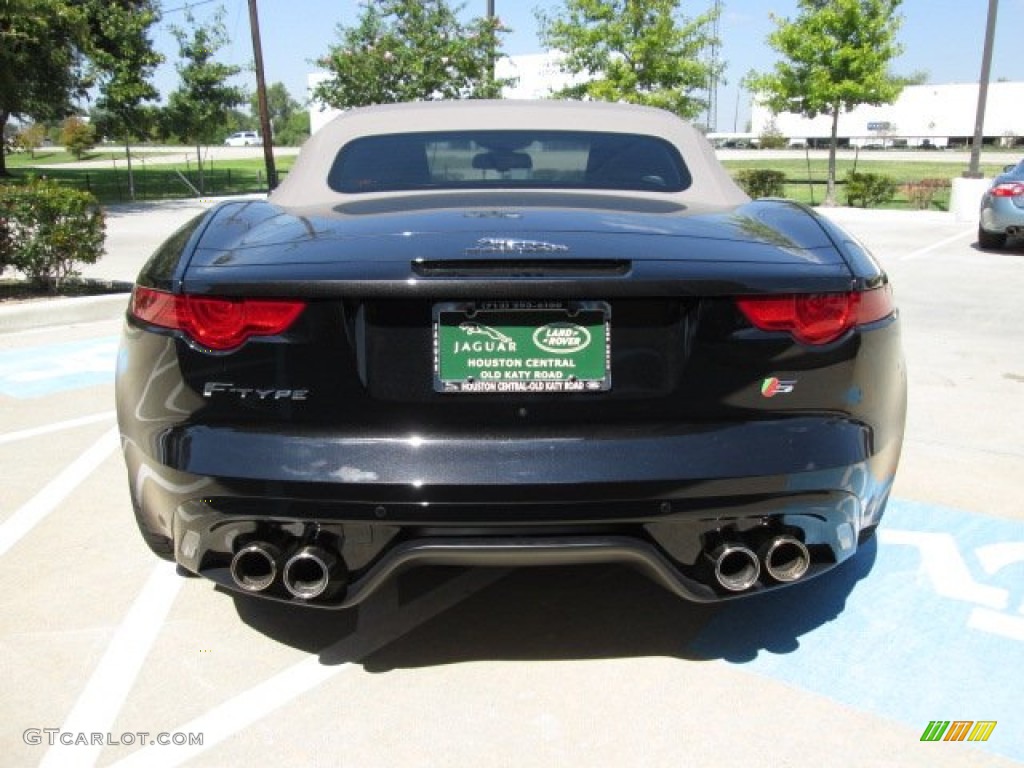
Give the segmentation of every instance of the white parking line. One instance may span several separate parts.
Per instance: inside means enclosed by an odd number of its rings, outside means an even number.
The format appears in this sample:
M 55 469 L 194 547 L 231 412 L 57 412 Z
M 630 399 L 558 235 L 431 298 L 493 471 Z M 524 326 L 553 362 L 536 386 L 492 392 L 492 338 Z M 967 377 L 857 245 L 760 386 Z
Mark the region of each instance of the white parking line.
M 28 429 L 11 432 L 4 434 L 0 434 L 0 445 L 16 442 L 55 432 L 61 431 L 104 421 L 114 418 L 115 412 L 111 410 L 91 415 L 63 421 Z
M 925 247 L 919 249 L 908 254 L 900 259 L 902 261 L 912 260 L 920 258 L 968 236 L 977 234 L 975 229 L 970 229 L 949 237 Z
M 324 664 L 320 658 L 346 658 L 355 661 L 398 639 L 420 625 L 494 582 L 510 571 L 503 568 L 474 568 L 418 599 L 387 614 L 380 614 L 373 627 L 364 629 L 362 619 L 358 631 L 221 704 L 205 714 L 175 728 L 165 729 L 169 733 L 199 733 L 203 735 L 202 745 L 156 745 L 146 746 L 114 764 L 113 768 L 153 768 L 178 766 L 217 745 L 300 696 L 339 674 L 362 671 L 351 663 Z
M 61 472 L 37 494 L 0 525 L 0 555 L 4 554 L 39 523 L 83 482 L 119 445 L 119 433 L 117 427 L 113 427 L 102 435 L 98 440 Z
M 973 577 L 967 564 L 961 556 L 954 536 L 947 532 L 930 532 L 884 528 L 878 531 L 879 542 L 889 545 L 911 546 L 918 549 L 921 559 L 921 566 L 935 592 L 947 598 L 972 602 L 998 610 L 1006 609 L 1010 594 L 1007 590 L 977 582 Z
M 110 731 L 167 616 L 184 580 L 176 574 L 175 567 L 169 563 L 160 563 L 155 568 L 116 631 L 105 653 L 60 729 L 65 733 L 105 733 Z M 80 745 L 55 743 L 47 752 L 40 765 L 46 768 L 57 766 L 94 766 L 103 748 L 103 744 Z
M 1024 642 L 1024 617 L 1015 616 L 997 612 L 986 608 L 975 608 L 970 615 L 967 624 L 970 628 Z

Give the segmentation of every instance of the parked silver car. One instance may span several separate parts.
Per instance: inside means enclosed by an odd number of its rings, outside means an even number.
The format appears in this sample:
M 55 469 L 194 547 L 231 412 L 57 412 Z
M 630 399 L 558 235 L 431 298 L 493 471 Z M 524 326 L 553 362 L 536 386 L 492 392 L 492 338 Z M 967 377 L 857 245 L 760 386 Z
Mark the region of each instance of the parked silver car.
M 1009 236 L 1024 236 L 1024 159 L 1015 166 L 1007 166 L 1004 173 L 995 179 L 992 186 L 985 192 L 981 203 L 978 239 L 980 247 L 984 249 L 996 249 L 1004 247 Z

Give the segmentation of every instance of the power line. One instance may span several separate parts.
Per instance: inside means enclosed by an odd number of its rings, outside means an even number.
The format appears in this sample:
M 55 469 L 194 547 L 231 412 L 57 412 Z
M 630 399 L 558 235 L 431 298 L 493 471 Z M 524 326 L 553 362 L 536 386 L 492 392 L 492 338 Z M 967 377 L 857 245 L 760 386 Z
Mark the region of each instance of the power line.
M 196 2 L 188 3 L 181 6 L 169 9 L 161 9 L 160 11 L 161 15 L 164 15 L 194 8 L 200 6 L 215 2 L 218 0 L 199 0 Z

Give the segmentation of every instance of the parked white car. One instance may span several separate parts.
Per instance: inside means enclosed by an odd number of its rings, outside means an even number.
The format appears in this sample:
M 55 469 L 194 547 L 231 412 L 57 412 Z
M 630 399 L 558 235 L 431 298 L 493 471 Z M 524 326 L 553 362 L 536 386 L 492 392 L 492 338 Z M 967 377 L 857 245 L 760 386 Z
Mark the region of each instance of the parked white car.
M 223 142 L 227 146 L 237 147 L 246 146 L 260 146 L 262 141 L 259 135 L 256 131 L 241 131 L 232 134 Z

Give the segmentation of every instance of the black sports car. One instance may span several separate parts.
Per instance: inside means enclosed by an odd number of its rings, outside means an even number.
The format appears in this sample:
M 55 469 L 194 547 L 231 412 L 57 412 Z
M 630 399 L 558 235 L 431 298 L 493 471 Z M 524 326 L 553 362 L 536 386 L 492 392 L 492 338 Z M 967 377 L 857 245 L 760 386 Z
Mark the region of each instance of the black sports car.
M 734 185 L 698 132 L 666 112 L 622 105 L 554 102 L 465 102 L 398 105 L 349 111 L 310 139 L 284 183 L 265 200 L 221 203 L 174 234 L 142 268 L 129 308 L 117 374 L 117 407 L 132 500 L 141 534 L 154 551 L 232 590 L 308 605 L 337 608 L 355 605 L 399 569 L 417 564 L 518 565 L 624 562 L 634 565 L 680 596 L 701 602 L 758 593 L 820 574 L 851 556 L 879 523 L 897 468 L 904 428 L 906 385 L 898 322 L 887 277 L 874 259 L 846 233 L 807 207 L 783 200 L 751 200 Z

